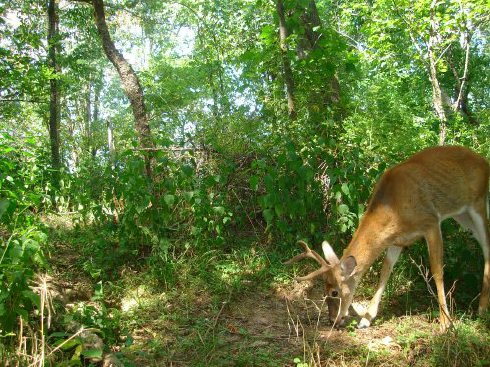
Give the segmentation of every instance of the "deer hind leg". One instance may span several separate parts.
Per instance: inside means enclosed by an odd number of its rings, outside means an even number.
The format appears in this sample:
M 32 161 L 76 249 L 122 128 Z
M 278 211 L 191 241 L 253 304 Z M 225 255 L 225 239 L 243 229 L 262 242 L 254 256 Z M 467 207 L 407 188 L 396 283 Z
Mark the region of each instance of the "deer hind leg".
M 490 231 L 489 227 L 487 199 L 485 198 L 484 200 L 480 200 L 475 206 L 469 209 L 469 214 L 473 222 L 475 229 L 475 235 L 481 246 L 484 258 L 484 270 L 481 294 L 480 293 L 479 310 L 479 314 L 482 315 L 487 311 L 489 302 L 490 290 Z
M 384 291 L 388 280 L 393 269 L 394 264 L 396 263 L 402 250 L 402 247 L 392 246 L 387 249 L 385 258 L 383 264 L 382 268 L 379 282 L 377 290 L 369 305 L 367 310 L 365 314 L 361 320 L 358 327 L 363 328 L 369 327 L 373 319 L 376 317 L 381 299 L 382 295 Z
M 481 314 L 485 313 L 488 308 L 490 288 L 490 235 L 488 225 L 486 202 L 485 200 L 479 202 L 479 204 L 471 208 L 466 212 L 453 218 L 463 227 L 470 230 L 479 243 L 482 249 L 485 263 L 484 267 L 484 271 L 482 289 L 480 296 L 479 313 Z
M 441 232 L 439 223 L 431 227 L 426 233 L 425 238 L 428 246 L 430 262 L 431 272 L 436 285 L 440 314 L 440 320 L 441 330 L 444 331 L 452 325 L 447 306 L 444 288 L 443 277 L 443 245 Z

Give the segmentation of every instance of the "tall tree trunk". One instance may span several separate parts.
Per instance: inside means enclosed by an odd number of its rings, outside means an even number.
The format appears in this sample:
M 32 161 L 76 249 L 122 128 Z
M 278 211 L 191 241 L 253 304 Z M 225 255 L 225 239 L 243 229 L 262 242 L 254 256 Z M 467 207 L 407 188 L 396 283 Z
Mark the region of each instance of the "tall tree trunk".
M 303 26 L 304 32 L 300 37 L 298 44 L 298 56 L 301 58 L 305 58 L 309 51 L 316 49 L 318 46 L 318 42 L 322 34 L 316 31 L 316 27 L 321 27 L 321 22 L 316 5 L 315 0 L 309 0 L 309 1 L 306 7 L 300 7 L 299 11 L 302 13 L 300 17 Z
M 439 120 L 439 145 L 444 145 L 445 143 L 447 131 L 447 116 L 444 99 L 446 97 L 440 85 L 438 77 L 437 66 L 437 59 L 435 51 L 439 42 L 438 37 L 438 26 L 435 20 L 435 13 L 436 1 L 433 0 L 430 9 L 430 24 L 428 45 L 427 46 L 429 62 L 429 75 L 432 87 L 432 99 L 433 107 Z
M 98 32 L 101 39 L 104 51 L 109 59 L 117 70 L 120 77 L 123 89 L 130 102 L 135 121 L 135 128 L 138 134 L 141 147 L 143 148 L 145 156 L 145 161 L 146 173 L 149 179 L 152 179 L 152 166 L 154 143 L 153 142 L 144 100 L 144 95 L 138 78 L 135 72 L 131 66 L 123 56 L 116 48 L 112 40 L 106 23 L 103 0 L 92 0 L 95 16 L 95 20 Z
M 297 9 L 302 12 L 300 18 L 304 32 L 299 38 L 297 51 L 299 58 L 306 58 L 310 52 L 316 50 L 320 46 L 319 42 L 323 33 L 317 30 L 322 27 L 322 23 L 318 11 L 315 0 L 309 0 L 307 6 Z M 316 115 L 319 113 L 323 114 L 327 108 L 334 108 L 339 105 L 340 99 L 340 84 L 337 73 L 325 73 L 319 77 L 322 79 L 322 86 L 320 90 L 312 90 L 309 96 L 309 105 L 310 115 Z M 319 104 L 324 108 L 317 108 Z
M 48 7 L 48 34 L 47 38 L 48 46 L 48 65 L 53 71 L 55 77 L 50 79 L 50 102 L 49 125 L 49 130 L 51 153 L 52 177 L 52 185 L 57 190 L 60 186 L 60 173 L 61 167 L 60 144 L 60 134 L 59 130 L 60 122 L 60 96 L 58 79 L 56 78 L 60 72 L 60 67 L 57 61 L 57 51 L 59 48 L 59 24 L 57 0 L 49 0 Z
M 279 20 L 279 32 L 280 48 L 282 56 L 283 75 L 286 88 L 287 99 L 288 107 L 288 114 L 291 119 L 295 119 L 297 115 L 296 107 L 295 103 L 294 86 L 294 81 L 292 72 L 291 63 L 288 56 L 288 49 L 287 42 L 288 32 L 285 19 L 284 9 L 284 5 L 282 0 L 277 0 L 276 5 L 276 9 Z

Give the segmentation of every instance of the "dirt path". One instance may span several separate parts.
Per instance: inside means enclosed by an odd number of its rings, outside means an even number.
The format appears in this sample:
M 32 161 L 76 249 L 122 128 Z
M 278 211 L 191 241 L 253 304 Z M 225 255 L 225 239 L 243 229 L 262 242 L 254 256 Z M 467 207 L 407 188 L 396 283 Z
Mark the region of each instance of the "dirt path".
M 296 284 L 290 287 L 278 289 L 275 294 L 259 292 L 250 294 L 230 305 L 221 318 L 229 333 L 227 340 L 237 351 L 246 343 L 276 349 L 281 354 L 297 357 L 311 366 L 315 365 L 342 366 L 356 366 L 377 365 L 402 366 L 413 365 L 415 358 L 421 351 L 404 350 L 398 341 L 403 340 L 403 334 L 408 330 L 430 330 L 434 327 L 422 317 L 408 317 L 403 320 L 385 321 L 377 326 L 362 330 L 351 328 L 337 330 L 330 325 L 326 313 L 326 306 L 321 299 L 318 289 L 308 290 L 304 284 Z M 295 365 L 292 360 L 285 365 Z

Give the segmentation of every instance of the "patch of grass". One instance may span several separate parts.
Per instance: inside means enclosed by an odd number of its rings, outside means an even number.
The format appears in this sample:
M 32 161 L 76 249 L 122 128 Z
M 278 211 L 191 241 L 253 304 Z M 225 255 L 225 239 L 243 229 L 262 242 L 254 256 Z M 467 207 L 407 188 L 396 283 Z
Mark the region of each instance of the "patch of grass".
M 270 261 L 266 253 L 266 249 L 259 247 L 236 246 L 226 253 L 212 249 L 203 253 L 188 252 L 188 256 L 174 259 L 173 285 L 155 276 L 153 269 L 159 265 L 156 257 L 147 266 L 147 271 L 140 269 L 136 272 L 129 272 L 118 281 L 111 285 L 111 297 L 119 297 L 122 310 L 122 328 L 135 338 L 135 344 L 122 350 L 127 359 L 146 365 L 172 362 L 196 366 L 204 365 L 223 366 L 276 366 L 283 357 L 278 351 L 273 341 L 262 344 L 263 340 L 257 340 L 245 330 L 229 331 L 227 323 L 223 319 L 223 314 L 250 292 L 260 291 L 269 292 L 268 286 L 276 280 L 276 275 L 287 270 L 277 261 Z
M 432 352 L 431 355 L 431 364 L 434 366 L 448 367 L 485 366 L 490 366 L 490 335 L 487 328 L 482 320 L 463 320 L 455 323 L 454 328 L 444 334 L 436 335 L 430 342 Z

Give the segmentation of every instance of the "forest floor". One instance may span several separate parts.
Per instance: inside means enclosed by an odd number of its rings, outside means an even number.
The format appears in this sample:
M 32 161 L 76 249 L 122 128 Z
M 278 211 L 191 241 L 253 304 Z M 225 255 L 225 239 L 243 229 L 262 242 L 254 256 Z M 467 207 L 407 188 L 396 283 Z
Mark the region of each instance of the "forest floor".
M 412 292 L 413 302 L 402 292 L 397 296 L 396 292 L 382 302 L 380 316 L 370 328 L 357 330 L 355 319 L 346 328 L 336 329 L 329 323 L 320 285 L 307 282 L 299 283 L 271 273 L 260 264 L 251 266 L 252 260 L 245 261 L 249 266 L 244 265 L 243 254 L 227 262 L 213 257 L 199 260 L 181 267 L 180 281 L 170 286 L 156 282 L 148 269 L 128 265 L 120 266 L 110 280 L 101 282 L 99 277 L 88 264 L 92 262 L 77 244 L 62 241 L 74 228 L 63 222 L 62 235 L 56 235 L 51 253 L 52 275 L 57 301 L 64 309 L 61 313 L 72 314 L 84 309 L 85 320 L 101 329 L 114 330 L 115 339 L 106 343 L 105 350 L 117 359 L 120 366 L 290 366 L 298 367 L 341 366 L 490 366 L 490 329 L 488 321 L 459 315 L 455 319 L 455 329 L 441 335 L 433 312 L 434 304 L 426 290 L 419 295 L 425 301 L 420 303 L 418 294 Z M 236 275 L 241 266 L 246 269 L 231 281 L 216 286 L 210 269 L 215 267 L 214 261 L 221 265 L 216 267 L 220 273 Z M 358 301 L 365 302 L 367 298 L 360 295 Z M 101 295 L 100 284 L 105 284 L 105 289 Z M 60 231 L 60 222 L 52 230 Z M 262 254 L 253 254 L 254 259 L 261 258 Z M 105 341 L 109 332 L 101 332 Z M 88 319 L 86 310 L 93 310 Z M 104 365 L 100 362 L 91 365 Z
M 182 325 L 181 335 L 171 337 L 162 346 L 170 352 L 171 356 L 167 355 L 155 359 L 155 355 L 148 346 L 161 331 L 156 320 L 149 322 L 134 332 L 140 336 L 127 355 L 137 366 L 344 366 L 430 366 L 430 344 L 432 339 L 439 334 L 438 324 L 428 318 L 428 314 L 397 317 L 390 311 L 373 326 L 366 329 L 356 329 L 355 325 L 342 329 L 333 328 L 324 314 L 327 307 L 321 299 L 313 300 L 307 297 L 320 292 L 308 291 L 300 285 L 295 286 L 277 289 L 273 292 L 263 290 L 246 292 L 232 301 L 224 301 L 220 309 L 209 315 L 211 319 L 207 327 L 201 330 L 194 325 Z M 178 344 L 190 341 L 193 347 L 179 352 L 182 346 Z M 197 311 L 195 315 L 197 321 L 203 317 Z M 298 293 L 298 288 L 306 291 Z

